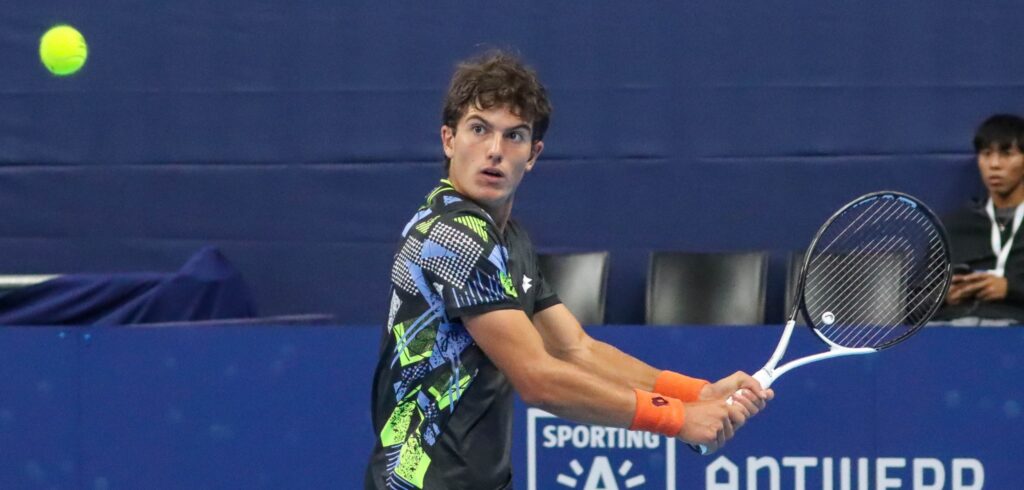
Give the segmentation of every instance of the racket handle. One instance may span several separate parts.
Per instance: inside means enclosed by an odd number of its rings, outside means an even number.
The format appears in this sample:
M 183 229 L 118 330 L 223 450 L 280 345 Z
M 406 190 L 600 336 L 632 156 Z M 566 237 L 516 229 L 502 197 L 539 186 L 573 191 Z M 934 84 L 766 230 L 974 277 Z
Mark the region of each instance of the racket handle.
M 760 383 L 762 389 L 768 389 L 774 381 L 774 377 L 766 368 L 762 368 L 753 375 L 751 376 Z
M 774 378 L 766 368 L 762 368 L 753 375 L 751 376 L 760 383 L 762 389 L 768 389 L 774 380 Z M 692 445 L 691 443 L 690 447 L 700 454 L 704 455 L 708 454 L 709 450 L 707 446 L 701 444 L 699 445 Z M 726 405 L 732 405 L 734 402 L 733 396 L 731 396 L 726 399 Z

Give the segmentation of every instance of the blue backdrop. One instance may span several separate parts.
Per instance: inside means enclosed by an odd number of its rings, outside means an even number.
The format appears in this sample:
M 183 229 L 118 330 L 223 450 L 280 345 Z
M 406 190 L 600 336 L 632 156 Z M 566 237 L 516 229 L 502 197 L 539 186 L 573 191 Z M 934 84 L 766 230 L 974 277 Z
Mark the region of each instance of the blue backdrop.
M 381 327 L 240 325 L 230 327 L 73 329 L 52 327 L 0 328 L 0 488 L 159 489 L 184 488 L 358 488 L 373 439 L 369 411 L 370 386 Z M 600 431 L 517 409 L 512 457 L 517 488 L 630 488 L 642 475 L 647 489 L 665 488 L 670 469 L 679 489 L 751 489 L 747 481 L 755 478 L 763 489 L 775 478 L 786 489 L 823 489 L 827 473 L 836 488 L 858 488 L 865 476 L 870 488 L 962 489 L 1017 489 L 1024 441 L 1022 418 L 1024 333 L 1018 329 L 929 328 L 906 343 L 874 356 L 833 360 L 795 370 L 775 383 L 777 398 L 720 453 L 704 458 L 664 439 Z M 711 378 L 759 367 L 774 347 L 781 328 L 619 327 L 590 328 L 590 333 L 657 365 Z M 822 348 L 806 331 L 796 331 L 791 355 Z
M 399 230 L 441 172 L 438 129 L 442 93 L 455 61 L 490 46 L 511 47 L 536 66 L 550 89 L 555 112 L 543 159 L 523 187 L 515 210 L 543 250 L 611 250 L 608 322 L 641 323 L 647 255 L 654 249 L 704 251 L 767 249 L 778 254 L 803 247 L 828 211 L 859 193 L 885 188 L 911 192 L 945 212 L 979 191 L 969 144 L 974 127 L 993 111 L 1018 111 L 1024 94 L 1019 5 L 1012 1 L 851 2 L 798 0 L 781 5 L 758 2 L 520 2 L 513 5 L 471 2 L 201 1 L 40 0 L 7 5 L 0 17 L 0 269 L 7 273 L 172 271 L 202 244 L 215 244 L 242 270 L 262 313 L 330 312 L 346 323 L 375 323 L 384 319 L 389 261 Z M 50 76 L 38 62 L 37 41 L 46 28 L 59 21 L 77 25 L 90 44 L 89 62 L 77 76 L 60 79 Z M 780 320 L 782 266 L 777 259 L 770 272 L 769 320 Z

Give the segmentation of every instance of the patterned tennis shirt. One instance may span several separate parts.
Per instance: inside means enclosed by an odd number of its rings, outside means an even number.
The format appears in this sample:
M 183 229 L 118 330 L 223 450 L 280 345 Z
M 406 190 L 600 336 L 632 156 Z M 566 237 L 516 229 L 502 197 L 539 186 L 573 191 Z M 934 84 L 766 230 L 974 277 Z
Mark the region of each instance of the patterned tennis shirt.
M 511 489 L 512 388 L 505 377 L 476 345 L 461 321 L 461 317 L 502 309 L 520 309 L 530 316 L 560 301 L 540 274 L 534 249 L 526 233 L 511 219 L 500 233 L 486 211 L 454 190 L 450 182 L 444 179 L 405 227 L 391 271 L 390 307 L 374 379 L 372 409 L 374 429 L 378 437 L 367 470 L 364 486 L 369 489 Z

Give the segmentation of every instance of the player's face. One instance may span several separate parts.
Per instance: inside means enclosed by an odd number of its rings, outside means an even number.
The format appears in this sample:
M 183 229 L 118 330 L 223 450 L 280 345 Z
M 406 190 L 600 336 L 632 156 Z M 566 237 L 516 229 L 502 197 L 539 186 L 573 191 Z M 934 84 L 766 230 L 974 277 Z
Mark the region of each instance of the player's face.
M 532 142 L 532 124 L 522 119 L 504 106 L 483 110 L 471 106 L 454 129 L 442 125 L 441 134 L 445 153 L 451 161 L 448 176 L 456 190 L 486 208 L 496 209 L 510 203 L 525 173 L 531 170 L 543 147 L 543 142 Z
M 993 146 L 979 152 L 977 156 L 978 164 L 982 179 L 990 194 L 1007 197 L 1015 193 L 1024 192 L 1024 156 L 1019 149 L 1014 146 L 1006 150 Z

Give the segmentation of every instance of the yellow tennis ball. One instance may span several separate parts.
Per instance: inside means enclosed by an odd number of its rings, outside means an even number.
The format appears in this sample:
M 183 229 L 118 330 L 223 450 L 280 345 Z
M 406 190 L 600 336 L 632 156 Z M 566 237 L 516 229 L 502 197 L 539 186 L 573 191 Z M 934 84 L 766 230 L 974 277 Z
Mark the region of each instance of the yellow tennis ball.
M 54 75 L 65 76 L 76 73 L 85 63 L 88 53 L 88 48 L 84 38 L 79 31 L 68 25 L 59 25 L 51 28 L 43 35 L 40 41 L 39 52 L 43 65 Z

